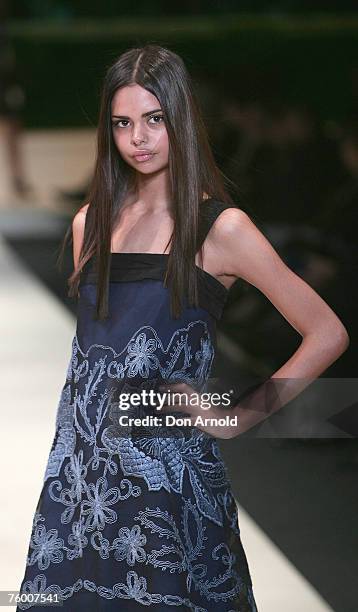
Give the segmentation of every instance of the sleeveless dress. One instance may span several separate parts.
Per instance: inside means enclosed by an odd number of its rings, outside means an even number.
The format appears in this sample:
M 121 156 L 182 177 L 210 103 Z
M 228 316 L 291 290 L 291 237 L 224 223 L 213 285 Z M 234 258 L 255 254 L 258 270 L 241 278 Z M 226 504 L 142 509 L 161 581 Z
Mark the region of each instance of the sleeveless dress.
M 193 426 L 190 436 L 163 435 L 163 431 L 141 437 L 119 426 L 118 393 L 134 389 L 156 389 L 164 382 L 194 381 L 203 385 L 210 375 L 216 350 L 216 328 L 229 292 L 217 279 L 197 266 L 199 285 L 199 308 L 189 307 L 185 298 L 182 316 L 174 320 L 170 315 L 169 291 L 163 283 L 168 258 L 167 254 L 111 253 L 109 299 L 109 319 L 97 322 L 93 317 L 96 301 L 96 287 L 93 258 L 82 268 L 76 332 L 72 342 L 72 352 L 57 411 L 55 434 L 48 460 L 41 493 L 34 516 L 24 578 L 21 584 L 18 611 L 33 608 L 53 610 L 53 605 L 35 605 L 40 593 L 45 604 L 61 600 L 65 611 L 137 611 L 150 607 L 155 612 L 181 611 L 204 612 L 257 612 L 247 560 L 241 541 L 237 509 L 228 476 L 216 438 Z M 218 215 L 230 205 L 211 198 L 201 203 L 198 250 Z

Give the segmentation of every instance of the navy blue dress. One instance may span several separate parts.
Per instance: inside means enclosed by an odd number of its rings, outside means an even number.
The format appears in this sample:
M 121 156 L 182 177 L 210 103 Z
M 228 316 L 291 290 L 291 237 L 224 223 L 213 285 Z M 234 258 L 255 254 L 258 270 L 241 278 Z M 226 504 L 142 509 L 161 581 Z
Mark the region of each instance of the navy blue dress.
M 104 321 L 95 320 L 96 288 L 93 258 L 86 264 L 81 275 L 76 332 L 72 342 L 72 352 L 57 411 L 55 435 L 50 452 L 42 489 L 34 517 L 24 577 L 20 589 L 25 601 L 18 603 L 17 611 L 33 608 L 53 611 L 54 607 L 30 602 L 41 594 L 45 602 L 61 600 L 65 611 L 139 611 L 149 606 L 155 612 L 181 611 L 204 612 L 257 612 L 247 560 L 241 541 L 237 510 L 225 465 L 215 438 L 193 426 L 190 436 L 163 435 L 163 430 L 141 437 L 131 428 L 120 427 L 118 393 L 155 389 L 164 382 L 194 381 L 201 387 L 210 376 L 216 348 L 216 326 L 229 292 L 217 279 L 197 266 L 199 285 L 199 308 L 188 307 L 187 300 L 179 320 L 170 316 L 169 289 L 162 284 L 168 259 L 167 254 L 113 253 L 111 257 L 109 292 L 109 317 Z M 201 217 L 198 246 L 202 244 L 211 225 L 227 204 L 211 199 L 206 201 Z M 153 406 L 137 408 L 147 412 L 156 411 Z

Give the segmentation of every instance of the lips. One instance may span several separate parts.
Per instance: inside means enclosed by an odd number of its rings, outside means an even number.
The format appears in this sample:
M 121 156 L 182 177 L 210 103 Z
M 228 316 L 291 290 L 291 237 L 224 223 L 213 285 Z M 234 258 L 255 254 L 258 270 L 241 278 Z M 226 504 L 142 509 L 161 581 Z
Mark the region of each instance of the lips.
M 134 159 L 139 162 L 142 161 L 146 161 L 150 160 L 153 156 L 154 154 L 149 152 L 147 153 L 141 152 L 143 153 L 140 153 L 133 155 Z

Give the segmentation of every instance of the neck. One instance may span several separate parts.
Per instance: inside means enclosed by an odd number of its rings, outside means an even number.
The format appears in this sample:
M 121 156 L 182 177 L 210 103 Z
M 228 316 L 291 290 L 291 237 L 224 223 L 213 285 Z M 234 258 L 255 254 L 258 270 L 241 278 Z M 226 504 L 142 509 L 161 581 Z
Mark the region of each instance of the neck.
M 169 212 L 171 209 L 170 203 L 171 197 L 170 198 L 169 175 L 167 169 L 165 169 L 149 175 L 145 175 L 138 172 L 136 179 L 135 196 L 134 196 L 136 205 L 145 211 L 152 212 Z

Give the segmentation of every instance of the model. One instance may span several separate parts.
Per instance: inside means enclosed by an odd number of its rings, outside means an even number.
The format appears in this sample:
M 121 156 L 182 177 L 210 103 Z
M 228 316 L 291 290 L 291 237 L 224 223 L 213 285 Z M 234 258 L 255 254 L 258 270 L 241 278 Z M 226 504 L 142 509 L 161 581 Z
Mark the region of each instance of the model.
M 257 612 L 252 582 L 240 535 L 238 513 L 227 472 L 216 439 L 238 436 L 268 415 L 256 404 L 244 407 L 242 403 L 204 406 L 188 400 L 196 393 L 202 393 L 211 371 L 216 349 L 216 329 L 232 284 L 240 277 L 259 288 L 304 338 L 298 350 L 271 378 L 306 380 L 319 376 L 347 347 L 349 340 L 344 325 L 320 296 L 288 268 L 250 218 L 226 193 L 221 173 L 215 164 L 190 77 L 181 58 L 166 48 L 153 44 L 127 50 L 106 72 L 103 87 L 98 128 L 98 149 L 93 181 L 84 205 L 75 215 L 64 238 L 73 237 L 74 272 L 69 279 L 70 295 L 78 297 L 78 317 L 69 366 L 58 407 L 55 435 L 34 520 L 18 610 L 38 607 L 60 600 L 67 611 L 137 611 L 149 608 L 155 612 L 190 610 L 194 612 Z M 169 413 L 190 416 L 189 434 L 162 422 Z M 157 404 L 126 401 L 145 390 L 157 396 Z M 187 393 L 187 404 L 169 401 L 170 392 Z M 139 428 L 132 419 L 149 416 L 161 418 Z M 290 386 L 286 400 L 299 392 Z

